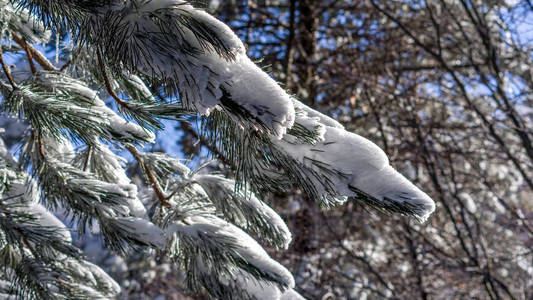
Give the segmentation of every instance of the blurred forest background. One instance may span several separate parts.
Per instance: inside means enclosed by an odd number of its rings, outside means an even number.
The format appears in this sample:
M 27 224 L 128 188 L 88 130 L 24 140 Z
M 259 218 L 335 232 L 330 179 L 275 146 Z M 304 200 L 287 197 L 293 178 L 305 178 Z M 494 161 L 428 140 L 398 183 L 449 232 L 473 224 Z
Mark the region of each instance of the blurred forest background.
M 339 120 L 350 130 L 374 141 L 387 152 L 393 166 L 429 194 L 437 203 L 437 210 L 424 225 L 400 216 L 367 211 L 353 202 L 325 212 L 296 190 L 281 194 L 260 196 L 284 217 L 295 237 L 288 251 L 270 253 L 294 273 L 298 292 L 310 299 L 533 299 L 533 51 L 533 2 L 529 0 L 427 0 L 423 1 L 335 0 L 204 0 L 192 2 L 207 9 L 231 26 L 242 38 L 256 62 L 303 102 Z M 87 238 L 79 241 L 89 257 L 107 268 L 124 287 L 124 299 L 180 299 L 190 297 L 178 285 L 183 278 L 163 262 L 145 258 L 142 254 L 124 259 L 103 252 L 98 244 Z M 172 123 L 153 150 L 173 152 L 178 157 L 205 158 L 210 150 L 196 126 Z M 24 126 L 6 119 L 0 121 L 6 129 L 3 139 L 19 135 Z M 220 156 L 220 172 L 232 173 L 221 165 L 229 162 Z M 132 164 L 130 171 L 135 174 L 136 166 Z

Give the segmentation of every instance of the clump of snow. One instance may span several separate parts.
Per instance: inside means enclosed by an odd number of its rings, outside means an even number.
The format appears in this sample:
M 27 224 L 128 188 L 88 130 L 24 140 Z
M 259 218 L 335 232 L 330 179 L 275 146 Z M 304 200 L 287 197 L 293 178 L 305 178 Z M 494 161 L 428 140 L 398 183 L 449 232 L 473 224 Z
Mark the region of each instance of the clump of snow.
M 17 165 L 17 161 L 14 157 L 8 150 L 2 138 L 0 138 L 0 159 L 4 160 L 8 165 L 15 166 Z M 0 129 L 4 129 L 2 128 L 0 128 Z
M 129 96 L 132 97 L 139 96 L 143 98 L 142 100 L 151 102 L 155 103 L 155 99 L 152 93 L 146 85 L 139 76 L 134 75 L 134 74 L 127 73 L 123 75 L 126 78 L 127 84 L 131 85 L 135 91 L 135 94 Z M 138 100 L 138 99 L 133 98 L 133 99 Z
M 23 34 L 26 39 L 33 43 L 45 43 L 49 41 L 51 35 L 51 31 L 46 29 L 45 25 L 34 15 L 27 9 L 14 6 L 10 1 L 0 0 L 0 6 L 2 9 L 0 12 L 0 26 L 3 28 L 11 27 L 16 32 Z
M 243 273 L 236 277 L 235 282 L 240 288 L 244 290 L 254 299 L 268 299 L 277 300 L 281 299 L 281 292 L 277 286 L 263 282 L 259 282 L 253 278 L 249 274 Z
M 261 238 L 268 239 L 263 232 L 272 232 L 276 239 L 282 241 L 282 248 L 287 249 L 292 239 L 291 233 L 284 221 L 275 211 L 251 193 L 246 193 L 235 189 L 235 182 L 220 176 L 212 175 L 198 175 L 192 178 L 192 179 L 200 184 L 207 193 L 217 208 L 225 214 L 226 218 L 244 229 L 248 229 L 253 231 Z M 257 220 L 257 223 L 252 223 L 252 219 Z
M 112 294 L 117 295 L 119 294 L 121 290 L 120 285 L 116 282 L 104 271 L 98 266 L 86 261 L 83 262 L 83 267 L 87 269 L 92 275 L 95 280 L 99 286 L 103 287 L 107 290 Z
M 333 123 L 326 117 L 314 113 L 315 117 L 311 118 L 314 122 L 323 127 L 323 138 L 314 145 L 297 141 L 292 137 L 286 136 L 280 141 L 271 141 L 285 153 L 308 168 L 308 177 L 313 182 L 318 195 L 324 198 L 329 194 L 334 193 L 341 203 L 347 197 L 369 196 L 378 201 L 384 206 L 402 207 L 410 211 L 423 221 L 434 211 L 435 205 L 432 199 L 390 166 L 388 158 L 381 148 L 370 141 L 356 134 L 351 133 Z M 296 114 L 296 123 L 309 123 L 311 109 L 300 103 L 297 106 L 299 110 L 308 112 L 304 114 Z
M 65 224 L 58 219 L 54 214 L 49 211 L 43 206 L 41 204 L 32 202 L 33 203 L 26 203 L 22 206 L 17 206 L 16 209 L 18 211 L 30 214 L 36 218 L 35 222 L 36 222 L 42 226 L 54 231 L 57 236 L 67 243 L 71 243 L 72 240 L 69 229 L 65 225 Z
M 75 152 L 73 147 L 70 141 L 65 139 L 60 139 L 52 137 L 47 135 L 42 135 L 42 141 L 45 146 L 46 144 L 46 155 L 51 158 L 55 159 L 64 163 L 70 163 L 74 156 Z
M 170 236 L 174 234 L 183 235 L 195 239 L 201 239 L 209 236 L 221 238 L 227 241 L 232 241 L 231 251 L 235 251 L 240 257 L 266 274 L 290 288 L 294 288 L 294 280 L 291 274 L 287 269 L 277 262 L 270 258 L 266 251 L 253 239 L 247 234 L 237 227 L 217 217 L 199 216 L 193 216 L 186 219 L 187 224 L 180 222 L 170 224 L 166 230 L 167 234 Z
M 115 183 L 122 187 L 128 193 L 127 204 L 132 216 L 141 218 L 145 218 L 147 212 L 145 207 L 141 200 L 139 199 L 138 194 L 137 186 L 131 182 L 130 178 L 127 175 L 125 169 L 126 160 L 112 152 L 108 147 L 102 144 L 100 144 L 92 150 L 93 160 L 101 166 L 105 166 L 103 177 L 104 180 L 113 183 Z
M 108 107 L 98 96 L 97 92 L 88 87 L 85 83 L 55 72 L 46 72 L 42 71 L 37 73 L 34 79 L 44 87 L 52 90 L 57 93 L 65 93 L 68 95 L 74 95 L 72 103 L 70 105 L 84 108 L 91 112 L 96 112 L 96 116 L 88 116 L 93 121 L 105 124 L 110 138 L 114 138 L 120 140 L 153 142 L 156 136 L 151 132 L 132 122 L 130 122 L 121 117 Z M 47 101 L 53 101 L 51 98 Z
M 293 98 L 292 98 L 295 109 L 298 110 L 305 112 L 306 116 L 310 118 L 318 118 L 321 124 L 325 125 L 326 126 L 340 129 L 344 129 L 344 126 L 341 124 L 336 120 L 318 111 L 311 108 L 297 100 Z
M 281 295 L 280 300 L 304 300 L 306 299 L 294 290 L 292 289 L 288 289 Z
M 166 0 L 164 1 L 125 1 L 121 4 L 116 3 L 107 10 L 122 16 L 119 23 L 113 25 L 120 27 L 124 37 L 136 36 L 136 39 L 100 36 L 102 43 L 126 55 L 127 59 L 124 63 L 136 62 L 131 66 L 146 75 L 173 82 L 178 89 L 182 100 L 187 107 L 195 109 L 202 114 L 207 115 L 214 109 L 221 109 L 246 126 L 259 128 L 261 123 L 275 137 L 280 138 L 294 123 L 294 108 L 291 98 L 277 83 L 247 57 L 243 43 L 229 27 L 204 11 L 195 8 L 184 0 Z M 181 20 L 191 18 L 215 36 L 224 49 L 225 54 L 217 53 L 216 46 L 181 24 L 176 24 Z M 98 33 L 105 28 L 94 28 Z M 161 28 L 161 23 L 170 25 Z M 95 15 L 96 25 L 99 17 Z M 168 38 L 162 39 L 162 33 Z M 228 54 L 233 57 L 223 57 Z M 106 26 L 106 22 L 99 25 Z
M 132 122 L 130 122 L 119 116 L 112 110 L 106 106 L 104 102 L 97 98 L 95 98 L 94 102 L 94 106 L 91 107 L 92 110 L 99 112 L 103 116 L 107 117 L 107 121 L 109 122 L 109 127 L 112 136 L 118 134 L 119 138 L 125 138 L 133 141 L 142 140 L 148 142 L 155 142 L 155 136 L 152 132 L 147 130 Z
M 144 219 L 129 217 L 118 217 L 120 218 L 113 219 L 112 222 L 131 233 L 131 237 L 132 236 L 146 244 L 154 246 L 162 250 L 165 247 L 167 238 L 164 231 L 150 221 Z

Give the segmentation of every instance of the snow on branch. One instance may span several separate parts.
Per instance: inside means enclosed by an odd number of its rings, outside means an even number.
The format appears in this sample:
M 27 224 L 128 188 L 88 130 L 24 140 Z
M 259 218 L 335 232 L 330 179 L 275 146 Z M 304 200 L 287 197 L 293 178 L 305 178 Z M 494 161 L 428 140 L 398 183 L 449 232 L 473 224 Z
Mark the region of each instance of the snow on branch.
M 287 249 L 292 238 L 292 236 L 287 226 L 278 214 L 263 202 L 256 198 L 252 193 L 248 193 L 243 190 L 235 190 L 235 181 L 214 175 L 196 175 L 191 179 L 200 184 L 207 193 L 210 199 L 218 210 L 222 213 L 227 220 L 253 233 L 261 239 L 276 247 Z
M 45 43 L 49 41 L 51 35 L 51 31 L 46 29 L 43 23 L 33 14 L 28 9 L 22 8 L 18 8 L 8 1 L 4 0 L 0 0 L 0 7 L 2 8 L 0 11 L 0 27 L 3 30 L 8 29 L 20 34 L 28 41 L 34 43 Z
M 281 140 L 273 140 L 273 144 L 277 146 L 294 159 L 303 165 L 309 173 L 322 175 L 322 179 L 315 182 L 319 188 L 322 184 L 323 189 L 318 188 L 317 192 L 320 198 L 328 197 L 328 193 L 334 192 L 334 198 L 341 199 L 349 197 L 382 210 L 414 216 L 421 221 L 425 221 L 435 208 L 433 200 L 390 166 L 387 156 L 376 144 L 358 135 L 347 131 L 340 127 L 327 117 L 308 113 L 311 109 L 299 104 L 302 109 L 297 115 L 296 122 L 309 126 L 322 128 L 323 136 L 316 144 L 312 145 L 296 141 L 289 136 Z M 324 185 L 324 181 L 328 183 L 328 186 Z M 313 180 L 318 178 L 310 176 Z
M 101 50 L 107 66 L 111 67 L 115 74 L 122 74 L 124 69 L 134 72 L 139 72 L 151 78 L 155 82 L 163 82 L 168 94 L 178 94 L 187 109 L 193 109 L 205 115 L 216 109 L 221 109 L 239 123 L 243 128 L 269 132 L 279 138 L 292 126 L 294 119 L 294 108 L 289 96 L 275 81 L 250 60 L 241 41 L 229 27 L 204 11 L 195 8 L 186 1 L 178 0 L 153 1 L 147 0 L 110 1 L 107 5 L 103 3 L 94 3 L 91 7 L 84 1 L 69 1 L 70 7 L 60 1 L 28 1 L 19 2 L 34 11 L 39 11 L 44 20 L 52 20 L 52 24 L 59 26 L 64 22 L 75 27 L 70 30 L 79 33 L 78 43 Z M 58 20 L 63 14 L 64 20 Z
M 232 297 L 233 291 L 227 289 L 225 282 L 236 280 L 235 266 L 251 275 L 256 280 L 269 282 L 283 290 L 294 287 L 294 280 L 291 275 L 283 266 L 271 259 L 261 246 L 245 233 L 235 226 L 230 224 L 223 220 L 212 216 L 194 216 L 179 222 L 170 223 L 166 230 L 167 234 L 173 239 L 170 252 L 172 257 L 189 272 L 188 283 L 191 289 L 199 292 L 201 284 L 214 296 L 223 298 Z
M 203 11 L 196 9 L 185 1 L 176 0 L 172 1 L 126 1 L 122 4 L 115 4 L 90 16 L 84 38 L 94 46 L 100 48 L 111 65 L 125 67 L 132 71 L 140 72 L 152 78 L 166 83 L 166 89 L 177 91 L 186 107 L 207 115 L 215 109 L 221 109 L 241 123 L 243 127 L 267 131 L 279 137 L 294 123 L 294 109 L 288 95 L 278 86 L 276 82 L 252 62 L 245 53 L 245 47 L 229 27 Z
M 98 267 L 83 260 L 79 249 L 73 246 L 69 230 L 59 219 L 38 202 L 41 192 L 34 180 L 25 173 L 4 165 L 4 160 L 0 157 L 0 166 L 12 171 L 3 175 L 3 184 L 9 184 L 9 189 L 0 188 L 0 260 L 2 267 L 0 274 L 0 280 L 6 280 L 10 282 L 8 289 L 0 283 L 0 293 L 10 295 L 17 299 L 76 299 L 93 297 L 106 298 L 116 296 L 121 291 L 117 283 Z M 81 286 L 77 283 L 91 278 Z
M 294 100 L 296 111 L 296 121 L 294 126 L 279 140 L 268 135 L 260 135 L 242 131 L 233 121 L 222 114 L 214 114 L 204 120 L 205 138 L 213 142 L 219 151 L 230 161 L 235 162 L 234 168 L 238 185 L 250 184 L 257 190 L 268 188 L 275 190 L 283 187 L 292 182 L 301 188 L 311 197 L 326 207 L 342 204 L 349 198 L 383 211 L 399 213 L 412 216 L 421 221 L 425 220 L 435 208 L 433 200 L 391 167 L 385 154 L 377 145 L 358 135 L 348 132 L 336 121 Z M 226 141 L 238 141 L 233 144 Z

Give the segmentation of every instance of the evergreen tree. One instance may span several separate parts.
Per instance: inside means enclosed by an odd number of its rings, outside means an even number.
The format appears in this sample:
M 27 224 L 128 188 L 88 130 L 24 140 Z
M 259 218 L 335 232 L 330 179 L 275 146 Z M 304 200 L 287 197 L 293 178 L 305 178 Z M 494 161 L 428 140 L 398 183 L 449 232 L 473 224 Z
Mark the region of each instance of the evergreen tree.
M 391 167 L 383 150 L 364 138 L 346 131 L 341 124 L 303 104 L 287 93 L 247 56 L 244 44 L 227 26 L 207 13 L 182 0 L 89 1 L 85 0 L 0 0 L 1 45 L 0 52 L 3 74 L 0 80 L 2 111 L 27 123 L 28 130 L 20 139 L 21 148 L 13 154 L 0 142 L 0 295 L 36 299 L 77 299 L 110 298 L 120 293 L 120 287 L 100 268 L 88 262 L 73 244 L 69 230 L 52 212 L 64 212 L 80 232 L 99 229 L 108 247 L 123 255 L 136 251 L 149 251 L 171 259 L 186 272 L 188 287 L 194 292 L 205 292 L 222 299 L 256 299 L 297 298 L 292 275 L 269 255 L 250 235 L 275 248 L 287 248 L 292 236 L 280 216 L 257 197 L 257 193 L 280 190 L 296 186 L 325 209 L 352 200 L 385 212 L 399 213 L 424 221 L 435 208 L 431 199 Z M 154 141 L 164 119 L 186 121 L 201 114 L 201 138 L 233 169 L 234 179 L 204 172 L 202 166 L 192 171 L 180 160 L 163 153 L 143 152 L 141 147 Z M 154 193 L 144 202 L 126 172 L 123 158 L 118 153 L 126 149 L 139 165 Z M 30 70 L 11 69 L 4 53 L 23 54 Z M 56 47 L 56 62 L 52 63 L 38 49 L 42 43 L 45 50 L 61 40 L 65 48 Z M 109 106 L 103 100 L 107 98 L 114 100 Z

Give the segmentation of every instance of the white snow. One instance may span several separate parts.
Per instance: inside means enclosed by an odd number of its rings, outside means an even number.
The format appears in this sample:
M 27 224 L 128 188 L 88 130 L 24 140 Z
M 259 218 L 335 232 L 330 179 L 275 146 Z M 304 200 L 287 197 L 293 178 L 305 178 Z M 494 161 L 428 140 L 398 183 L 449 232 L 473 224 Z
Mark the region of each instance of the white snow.
M 62 138 L 60 139 L 48 136 L 43 134 L 42 139 L 43 145 L 45 145 L 46 156 L 68 164 L 70 163 L 74 156 L 75 152 L 73 147 L 70 141 Z
M 98 266 L 84 260 L 83 265 L 83 266 L 91 272 L 98 284 L 100 286 L 104 287 L 111 293 L 116 295 L 120 293 L 121 289 L 119 284 L 113 280 L 110 276 L 99 267 Z
M 276 286 L 265 282 L 259 282 L 256 280 L 249 274 L 245 272 L 241 272 L 236 278 L 236 284 L 248 292 L 250 296 L 254 297 L 254 299 L 265 300 L 304 300 L 306 299 L 292 289 L 288 289 L 283 292 Z
M 92 149 L 92 154 L 90 155 L 98 156 L 99 160 L 106 166 L 107 175 L 111 176 L 111 181 L 118 184 L 130 184 L 131 182 L 124 169 L 127 161 L 122 157 L 117 155 L 110 150 L 107 146 L 100 143 L 96 143 L 98 146 Z
M 177 159 L 172 157 L 165 153 L 151 152 L 149 153 L 143 153 L 143 159 L 149 163 L 154 161 L 154 163 L 158 161 L 162 162 L 173 172 L 180 176 L 185 177 L 189 175 L 191 171 L 187 166 L 182 163 L 183 160 Z
M 95 149 L 94 147 L 92 155 L 98 155 L 99 159 L 106 168 L 106 174 L 112 178 L 107 178 L 107 180 L 113 183 L 117 183 L 122 189 L 126 191 L 128 195 L 127 200 L 127 204 L 131 214 L 135 217 L 144 218 L 146 217 L 146 209 L 141 200 L 139 199 L 138 194 L 137 186 L 131 182 L 130 178 L 126 175 L 125 166 L 126 160 L 112 152 L 106 145 L 100 144 Z
M 226 236 L 232 238 L 235 242 L 233 250 L 239 253 L 240 257 L 264 272 L 284 283 L 290 288 L 294 288 L 294 280 L 291 274 L 287 269 L 277 262 L 273 260 L 259 244 L 247 234 L 237 227 L 217 217 L 199 216 L 194 216 L 186 219 L 187 225 L 183 222 L 173 223 L 165 230 L 169 236 L 174 234 L 185 235 L 198 240 L 200 237 L 199 233 L 209 234 L 222 237 Z
M 259 199 L 254 195 L 249 193 L 245 194 L 240 191 L 235 191 L 235 181 L 216 175 L 198 175 L 192 178 L 200 184 L 210 197 L 213 202 L 223 202 L 219 204 L 229 207 L 237 212 L 241 206 L 245 205 L 260 217 L 266 219 L 270 226 L 272 226 L 277 232 L 283 236 L 284 240 L 283 248 L 287 249 L 292 239 L 292 234 L 283 220 L 275 211 Z M 235 220 L 237 225 L 245 229 L 249 229 L 246 221 L 250 218 L 254 218 L 254 215 L 246 215 L 243 213 L 240 220 Z M 262 230 L 258 230 L 258 233 Z
M 318 111 L 313 109 L 294 98 L 292 98 L 293 103 L 296 110 L 298 110 L 302 111 L 306 113 L 307 117 L 312 118 L 318 118 L 321 124 L 322 124 L 326 126 L 340 129 L 344 129 L 344 126 L 341 124 L 336 120 Z
M 225 81 L 224 88 L 229 91 L 232 100 L 238 103 L 245 108 L 257 118 L 264 122 L 271 130 L 271 136 L 279 139 L 287 130 L 293 126 L 295 115 L 293 104 L 289 96 L 279 85 L 244 54 L 237 55 L 236 62 L 226 65 L 213 65 L 216 73 L 220 72 L 228 77 Z M 226 63 L 226 61 L 218 61 Z
M 237 276 L 235 282 L 239 287 L 247 291 L 247 293 L 255 299 L 262 299 L 277 300 L 281 299 L 281 292 L 277 286 L 264 282 L 259 282 L 256 280 L 249 274 L 245 272 L 243 272 Z
M 25 203 L 25 206 L 17 207 L 16 210 L 33 215 L 38 219 L 35 221 L 44 227 L 49 227 L 49 229 L 54 231 L 61 239 L 67 243 L 71 243 L 72 240 L 69 229 L 53 214 L 45 208 L 45 207 L 38 203 Z
M 144 100 L 148 100 L 155 103 L 155 99 L 153 95 L 141 78 L 135 75 L 131 74 L 125 74 L 126 79 L 135 89 L 144 99 Z M 133 99 L 136 100 L 138 99 Z
M 393 202 L 400 204 L 408 204 L 414 207 L 415 212 L 421 220 L 425 220 L 434 210 L 435 205 L 431 198 L 415 186 L 402 175 L 392 168 L 385 153 L 374 143 L 358 135 L 347 131 L 338 126 L 332 127 L 322 122 L 323 118 L 314 117 L 312 122 L 320 122 L 325 129 L 323 139 L 314 145 L 299 143 L 292 137 L 284 138 L 278 141 L 272 139 L 272 142 L 286 153 L 312 170 L 325 177 L 318 179 L 314 176 L 309 177 L 319 193 L 324 196 L 327 192 L 323 182 L 326 177 L 330 182 L 331 187 L 341 202 L 346 197 L 351 197 L 357 195 L 349 186 L 359 190 L 386 204 Z M 296 123 L 303 121 L 309 123 L 309 114 L 298 114 L 296 116 Z M 298 108 L 305 111 L 312 110 L 299 103 Z M 323 171 L 323 165 L 335 173 Z M 320 162 L 320 167 L 316 165 L 316 161 Z M 330 120 L 324 119 L 329 124 Z
M 132 49 L 132 54 L 141 52 L 145 55 L 137 55 L 135 67 L 141 72 L 149 76 L 175 80 L 178 87 L 181 98 L 188 107 L 196 109 L 200 114 L 208 115 L 213 109 L 229 107 L 221 102 L 224 89 L 229 95 L 231 100 L 246 110 L 246 114 L 262 122 L 275 138 L 280 138 L 294 123 L 294 109 L 292 101 L 287 93 L 269 76 L 250 60 L 241 41 L 229 27 L 204 11 L 196 9 L 185 1 L 177 0 L 166 0 L 164 1 L 125 1 L 122 7 L 118 4 L 109 9 L 118 12 L 121 8 L 130 14 L 124 16 L 118 26 L 124 26 L 130 34 L 137 36 L 135 40 L 127 40 L 124 49 Z M 186 44 L 200 50 L 207 42 L 199 40 L 195 34 L 183 26 L 175 33 L 173 38 L 162 41 L 159 36 L 161 30 L 156 24 L 153 17 L 154 14 L 173 22 L 171 18 L 177 19 L 181 17 L 192 18 L 209 28 L 219 37 L 221 41 L 235 56 L 235 60 L 229 60 L 220 56 L 212 49 L 191 55 L 183 50 Z M 253 120 L 245 126 L 256 127 L 257 121 Z M 243 114 L 230 115 L 236 119 Z
M 15 166 L 17 165 L 17 161 L 13 156 L 8 150 L 2 138 L 0 138 L 0 159 L 3 159 L 8 165 Z
M 155 142 L 155 136 L 152 132 L 147 130 L 132 122 L 130 122 L 121 117 L 108 107 L 107 107 L 103 101 L 98 98 L 94 98 L 94 105 L 90 108 L 97 111 L 107 118 L 107 122 L 109 122 L 110 129 L 115 133 L 119 134 L 126 139 L 135 140 L 141 139 L 147 142 Z
M 112 221 L 128 231 L 137 239 L 147 244 L 152 245 L 160 249 L 164 249 L 167 239 L 165 232 L 157 226 L 151 222 L 147 220 L 138 218 L 128 217 L 120 217 L 113 220 Z

